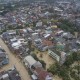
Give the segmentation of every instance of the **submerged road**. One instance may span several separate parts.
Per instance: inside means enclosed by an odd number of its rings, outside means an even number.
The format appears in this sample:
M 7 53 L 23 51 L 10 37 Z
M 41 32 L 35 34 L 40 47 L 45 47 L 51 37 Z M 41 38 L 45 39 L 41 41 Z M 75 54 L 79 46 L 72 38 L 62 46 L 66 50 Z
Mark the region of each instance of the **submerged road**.
M 0 39 L 0 46 L 5 50 L 8 55 L 9 59 L 9 64 L 1 68 L 0 71 L 7 70 L 11 68 L 15 65 L 15 66 L 19 72 L 22 79 L 23 80 L 31 80 L 27 70 L 26 70 L 24 66 L 20 60 L 19 58 L 15 57 L 14 53 L 13 55 L 12 53 L 8 48 L 6 44 L 3 42 L 1 38 Z

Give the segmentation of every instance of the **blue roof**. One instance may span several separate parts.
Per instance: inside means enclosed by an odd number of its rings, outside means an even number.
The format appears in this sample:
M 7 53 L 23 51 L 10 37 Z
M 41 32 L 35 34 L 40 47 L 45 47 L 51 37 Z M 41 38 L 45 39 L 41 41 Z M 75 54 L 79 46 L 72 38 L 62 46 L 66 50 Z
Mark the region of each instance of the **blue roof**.
M 9 63 L 9 59 L 4 59 L 2 62 L 3 65 L 5 65 Z

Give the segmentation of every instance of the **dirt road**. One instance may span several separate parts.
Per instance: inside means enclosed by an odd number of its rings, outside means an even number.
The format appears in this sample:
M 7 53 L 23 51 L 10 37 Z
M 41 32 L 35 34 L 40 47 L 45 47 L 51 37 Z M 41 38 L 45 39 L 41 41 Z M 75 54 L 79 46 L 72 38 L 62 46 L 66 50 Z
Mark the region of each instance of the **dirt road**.
M 1 69 L 0 70 L 0 71 L 7 70 L 15 65 L 15 66 L 19 72 L 22 79 L 23 80 L 31 80 L 29 75 L 28 74 L 27 70 L 25 68 L 20 60 L 12 54 L 8 48 L 2 40 L 0 37 L 0 47 L 1 45 L 3 49 L 4 48 L 9 57 L 9 64 L 5 66 Z

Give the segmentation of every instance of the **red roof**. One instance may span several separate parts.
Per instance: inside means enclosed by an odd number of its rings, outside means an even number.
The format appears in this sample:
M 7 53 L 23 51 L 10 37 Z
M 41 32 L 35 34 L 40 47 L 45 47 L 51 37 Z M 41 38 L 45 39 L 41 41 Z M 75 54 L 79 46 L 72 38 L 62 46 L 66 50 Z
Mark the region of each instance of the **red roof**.
M 44 40 L 43 41 L 43 45 L 52 46 L 53 46 L 53 45 L 52 41 L 46 39 Z
M 36 68 L 36 71 L 38 75 L 38 79 L 41 80 L 45 80 L 47 76 L 50 76 L 51 78 L 52 74 L 47 72 L 47 71 L 42 68 Z

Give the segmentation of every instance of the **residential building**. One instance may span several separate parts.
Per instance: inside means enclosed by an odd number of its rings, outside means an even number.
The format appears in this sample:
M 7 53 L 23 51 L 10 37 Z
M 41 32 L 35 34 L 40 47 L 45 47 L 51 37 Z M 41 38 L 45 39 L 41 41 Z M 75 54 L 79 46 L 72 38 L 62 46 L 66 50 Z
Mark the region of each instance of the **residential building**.
M 8 71 L 4 71 L 0 72 L 0 80 L 21 80 L 21 78 L 18 71 L 17 72 L 16 68 L 12 67 L 14 68 L 9 69 Z
M 62 51 L 59 51 L 59 50 L 55 48 L 51 48 L 48 50 L 48 54 L 54 59 L 61 64 L 63 64 L 65 62 L 66 58 L 66 53 Z
M 9 62 L 8 56 L 3 48 L 0 46 L 0 67 L 2 67 L 4 65 L 8 64 Z

